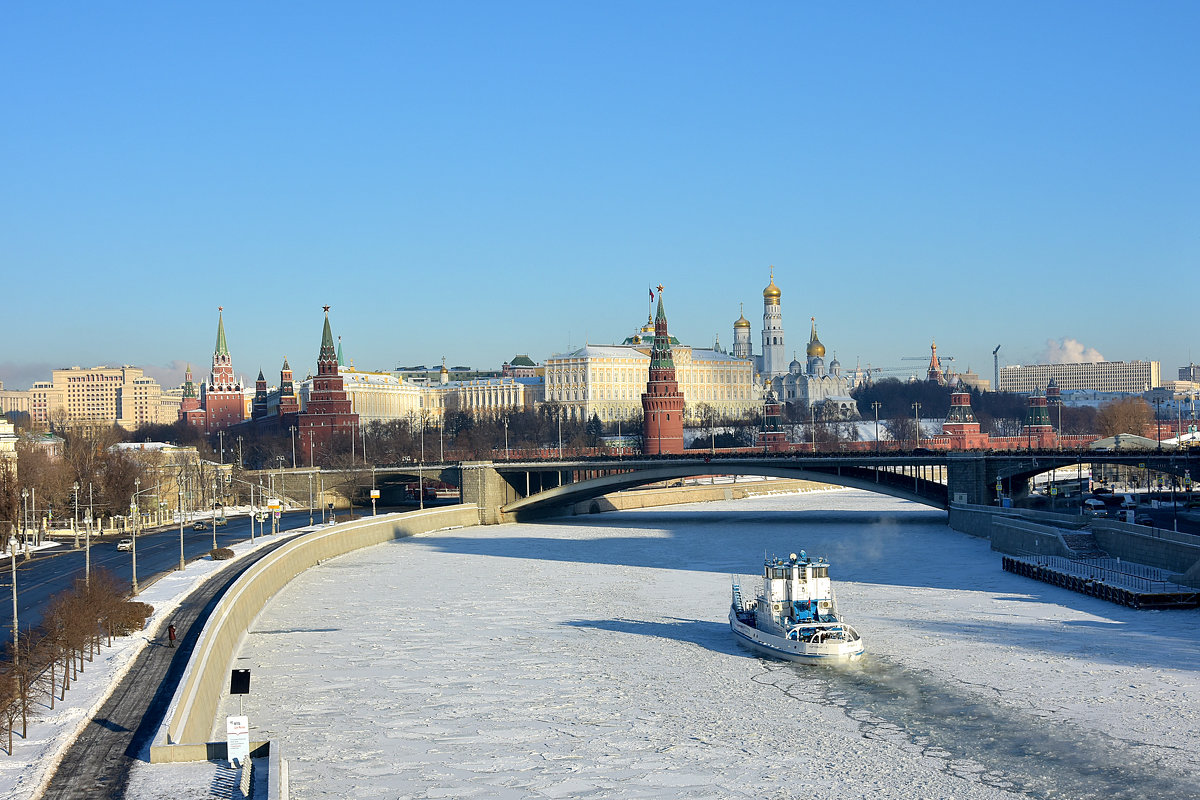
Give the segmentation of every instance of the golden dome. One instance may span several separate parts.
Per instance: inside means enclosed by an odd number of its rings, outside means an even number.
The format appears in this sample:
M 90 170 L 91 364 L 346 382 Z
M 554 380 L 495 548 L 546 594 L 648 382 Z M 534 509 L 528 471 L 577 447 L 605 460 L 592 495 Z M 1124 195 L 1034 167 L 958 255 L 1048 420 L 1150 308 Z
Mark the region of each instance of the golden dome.
M 808 357 L 824 357 L 826 350 L 824 346 L 818 339 L 816 329 L 815 318 L 812 319 L 812 327 L 810 341 L 806 349 L 806 353 Z
M 770 281 L 768 287 L 765 288 L 763 292 L 764 301 L 778 305 L 781 297 L 781 290 L 774 284 L 773 275 L 773 266 Z
M 749 329 L 751 326 L 750 322 L 744 317 L 744 310 L 740 309 L 739 319 L 734 324 L 735 329 Z

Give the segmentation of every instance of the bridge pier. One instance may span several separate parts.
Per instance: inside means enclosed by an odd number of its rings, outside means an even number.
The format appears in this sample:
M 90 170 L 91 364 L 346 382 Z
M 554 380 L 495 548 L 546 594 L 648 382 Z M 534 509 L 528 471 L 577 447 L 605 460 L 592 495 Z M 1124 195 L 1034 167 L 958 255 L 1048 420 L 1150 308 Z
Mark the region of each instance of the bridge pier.
M 480 524 L 498 524 L 505 521 L 500 510 L 503 506 L 521 497 L 495 468 L 492 461 L 464 462 L 460 465 L 460 482 L 462 501 L 468 504 L 475 504 L 479 510 Z
M 950 503 L 990 506 L 996 502 L 996 494 L 994 488 L 994 473 L 989 477 L 988 458 L 980 458 L 977 454 L 961 453 L 952 453 L 947 455 L 946 474 Z

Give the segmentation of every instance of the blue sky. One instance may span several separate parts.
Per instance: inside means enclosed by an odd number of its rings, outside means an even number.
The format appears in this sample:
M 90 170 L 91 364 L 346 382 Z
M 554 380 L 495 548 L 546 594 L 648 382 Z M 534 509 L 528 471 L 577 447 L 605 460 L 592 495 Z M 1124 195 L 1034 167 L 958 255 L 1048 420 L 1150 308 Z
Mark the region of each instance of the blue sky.
M 663 283 L 672 333 L 693 345 L 730 344 L 741 301 L 758 337 L 769 264 L 776 266 L 789 348 L 802 352 L 814 314 L 824 343 L 844 362 L 898 367 L 937 340 L 940 352 L 990 378 L 992 347 L 1002 343 L 1002 363 L 1034 363 L 1061 349 L 1094 350 L 1109 360 L 1160 359 L 1166 377 L 1200 355 L 1193 312 L 1200 264 L 1200 51 L 1196 3 L 436 3 L 8 4 L 0 14 L 0 160 L 0 256 L 5 304 L 0 381 L 20 389 L 57 366 L 132 363 L 173 381 L 186 361 L 207 373 L 221 305 L 236 370 L 252 381 L 260 366 L 274 380 L 285 354 L 300 376 L 316 363 L 324 304 L 355 365 L 366 370 L 440 361 L 489 368 L 520 352 L 539 360 L 572 346 L 621 340 L 646 318 L 648 285 Z

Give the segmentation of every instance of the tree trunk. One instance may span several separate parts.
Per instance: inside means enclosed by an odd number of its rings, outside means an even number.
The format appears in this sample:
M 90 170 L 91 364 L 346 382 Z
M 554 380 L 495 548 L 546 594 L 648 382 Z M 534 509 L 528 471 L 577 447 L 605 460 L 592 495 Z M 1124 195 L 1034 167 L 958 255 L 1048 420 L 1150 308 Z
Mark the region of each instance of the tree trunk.
M 55 672 L 56 661 L 55 659 L 51 659 L 49 667 L 50 671 L 51 684 L 49 694 L 50 709 L 53 710 L 55 701 L 56 671 Z

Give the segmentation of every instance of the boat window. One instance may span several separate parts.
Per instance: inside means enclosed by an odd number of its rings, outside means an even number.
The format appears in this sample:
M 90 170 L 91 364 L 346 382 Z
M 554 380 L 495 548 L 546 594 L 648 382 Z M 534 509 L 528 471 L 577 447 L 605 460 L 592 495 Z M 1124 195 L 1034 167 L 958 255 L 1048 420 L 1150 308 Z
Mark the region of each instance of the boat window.
M 828 567 L 817 567 L 815 570 L 815 577 L 822 578 L 828 577 Z

